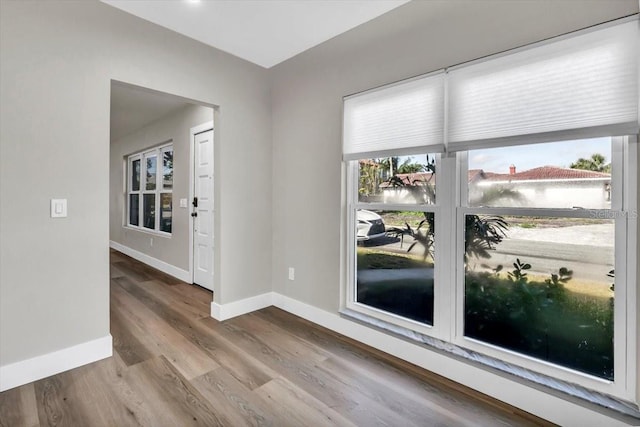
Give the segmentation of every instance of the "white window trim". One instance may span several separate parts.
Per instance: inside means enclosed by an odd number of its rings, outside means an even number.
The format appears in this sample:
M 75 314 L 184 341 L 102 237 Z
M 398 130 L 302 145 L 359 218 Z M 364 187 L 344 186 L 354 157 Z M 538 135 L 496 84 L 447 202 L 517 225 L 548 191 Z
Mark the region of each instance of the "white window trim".
M 127 177 L 126 181 L 125 204 L 126 216 L 124 222 L 123 227 L 164 237 L 171 237 L 173 232 L 168 232 L 160 230 L 161 208 L 161 194 L 173 194 L 173 184 L 171 189 L 165 189 L 163 186 L 163 152 L 170 151 L 174 152 L 173 142 L 169 141 L 156 146 L 152 148 L 130 154 L 125 161 Z M 144 194 L 151 194 L 155 195 L 155 208 L 154 228 L 152 229 L 144 226 Z M 146 176 L 146 159 L 150 157 L 156 157 L 155 190 L 146 190 L 147 177 Z M 138 194 L 138 226 L 130 223 L 130 194 Z M 140 160 L 140 185 L 137 191 L 132 190 L 132 165 L 135 160 Z
M 371 204 L 358 202 L 358 161 L 346 162 L 346 177 L 347 236 L 344 240 L 347 248 L 345 295 L 342 307 L 383 322 L 448 342 L 465 349 L 492 357 L 522 368 L 631 402 L 638 402 L 637 329 L 638 289 L 631 285 L 637 283 L 638 229 L 638 204 L 637 137 L 612 137 L 612 182 L 614 205 L 607 209 L 478 208 L 467 207 L 467 152 L 442 154 L 437 157 L 438 195 L 435 205 Z M 464 336 L 463 326 L 464 306 L 464 267 L 462 262 L 464 247 L 464 217 L 466 213 L 493 213 L 518 215 L 574 217 L 591 217 L 595 214 L 607 218 L 615 216 L 615 251 L 616 289 L 614 315 L 614 344 L 614 369 L 614 380 L 610 381 Z M 374 209 L 434 212 L 436 216 L 434 274 L 434 325 L 430 326 L 379 310 L 356 302 L 356 209 Z

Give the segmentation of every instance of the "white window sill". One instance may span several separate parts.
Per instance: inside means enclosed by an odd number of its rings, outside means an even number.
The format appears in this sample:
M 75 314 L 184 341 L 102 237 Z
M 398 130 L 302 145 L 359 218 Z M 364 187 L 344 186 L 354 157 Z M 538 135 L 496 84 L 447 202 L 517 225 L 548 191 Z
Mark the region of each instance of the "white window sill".
M 130 230 L 139 232 L 169 239 L 172 237 L 172 233 L 163 232 L 142 227 L 138 227 L 129 225 L 125 225 L 122 227 L 126 230 Z

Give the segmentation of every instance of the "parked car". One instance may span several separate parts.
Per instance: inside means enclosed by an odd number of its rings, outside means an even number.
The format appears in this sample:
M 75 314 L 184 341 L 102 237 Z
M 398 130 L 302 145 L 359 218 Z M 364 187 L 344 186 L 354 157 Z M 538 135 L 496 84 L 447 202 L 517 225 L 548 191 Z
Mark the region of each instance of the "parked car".
M 357 210 L 357 240 L 358 242 L 376 239 L 386 236 L 386 228 L 383 219 L 377 213 L 367 210 Z

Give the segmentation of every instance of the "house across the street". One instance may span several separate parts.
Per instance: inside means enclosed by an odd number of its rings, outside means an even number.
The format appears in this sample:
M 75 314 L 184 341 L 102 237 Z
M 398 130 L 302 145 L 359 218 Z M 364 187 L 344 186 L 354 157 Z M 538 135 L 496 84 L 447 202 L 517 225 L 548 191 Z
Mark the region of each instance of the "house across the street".
M 468 171 L 469 199 L 471 205 L 480 206 L 514 206 L 541 207 L 607 209 L 611 207 L 611 175 L 608 173 L 551 166 L 543 166 L 519 172 L 511 165 L 509 173 L 498 173 L 485 171 L 481 169 L 473 169 Z M 436 176 L 429 172 L 420 172 L 405 174 L 397 174 L 393 181 L 387 181 L 381 184 L 384 203 L 404 203 L 406 199 L 414 197 L 407 187 L 418 186 L 435 186 Z

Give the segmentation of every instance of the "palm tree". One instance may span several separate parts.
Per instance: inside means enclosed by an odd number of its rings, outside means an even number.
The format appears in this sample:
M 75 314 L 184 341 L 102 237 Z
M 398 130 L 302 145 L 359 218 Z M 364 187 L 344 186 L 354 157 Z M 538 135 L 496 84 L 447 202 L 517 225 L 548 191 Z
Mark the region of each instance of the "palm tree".
M 611 171 L 611 164 L 606 164 L 606 158 L 601 154 L 595 153 L 588 159 L 580 158 L 575 162 L 570 165 L 570 168 L 575 169 L 587 170 L 599 172 L 610 173 Z
M 483 258 L 491 258 L 489 251 L 494 249 L 496 244 L 500 243 L 504 238 L 509 225 L 501 216 L 478 215 L 472 214 L 465 217 L 465 263 L 470 255 Z M 414 229 L 406 222 L 404 228 L 395 227 L 389 231 L 401 237 L 408 235 L 414 238 L 414 242 L 409 247 L 407 252 L 411 251 L 419 242 L 423 247 L 425 260 L 430 253 L 433 257 L 433 248 L 435 225 L 434 213 L 424 212 L 425 219 Z M 427 163 L 425 170 L 431 172 L 431 176 L 426 180 L 418 180 L 408 183 L 395 176 L 386 181 L 394 187 L 402 187 L 407 190 L 419 204 L 435 200 L 435 187 L 430 181 L 436 176 L 435 159 L 427 158 Z M 506 188 L 488 196 L 499 198 L 511 197 L 516 198 L 522 197 L 518 192 Z M 421 231 L 422 226 L 426 226 L 426 231 Z

